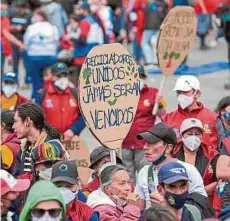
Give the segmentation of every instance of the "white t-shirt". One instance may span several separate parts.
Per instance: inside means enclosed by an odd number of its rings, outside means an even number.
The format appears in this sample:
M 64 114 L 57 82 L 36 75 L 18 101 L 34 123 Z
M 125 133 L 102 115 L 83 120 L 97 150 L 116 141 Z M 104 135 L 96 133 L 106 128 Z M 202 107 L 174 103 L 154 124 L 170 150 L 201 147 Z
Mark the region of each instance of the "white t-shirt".
M 206 197 L 207 197 L 207 194 L 204 187 L 203 180 L 199 172 L 196 168 L 196 167 L 190 164 L 177 160 L 178 163 L 180 163 L 186 168 L 190 182 L 189 183 L 189 194 L 192 193 L 198 193 Z M 146 208 L 149 208 L 151 205 L 148 183 L 148 172 L 150 165 L 147 165 L 142 168 L 138 174 L 137 182 L 135 191 L 139 194 L 140 198 L 145 200 L 146 202 Z M 158 170 L 153 170 L 153 175 L 154 181 L 150 188 L 152 192 L 153 192 L 157 191 L 158 179 Z

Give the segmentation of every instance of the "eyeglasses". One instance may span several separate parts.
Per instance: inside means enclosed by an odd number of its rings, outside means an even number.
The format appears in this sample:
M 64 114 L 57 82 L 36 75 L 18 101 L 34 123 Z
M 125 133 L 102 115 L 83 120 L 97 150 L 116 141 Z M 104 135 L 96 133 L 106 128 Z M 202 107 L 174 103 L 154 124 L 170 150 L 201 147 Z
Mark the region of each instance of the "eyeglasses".
M 50 217 L 51 217 L 55 218 L 59 216 L 62 210 L 61 208 L 54 208 L 56 209 L 51 209 L 47 210 L 43 209 L 35 209 L 32 211 L 32 215 L 39 218 L 43 216 L 44 216 L 45 213 L 48 212 Z

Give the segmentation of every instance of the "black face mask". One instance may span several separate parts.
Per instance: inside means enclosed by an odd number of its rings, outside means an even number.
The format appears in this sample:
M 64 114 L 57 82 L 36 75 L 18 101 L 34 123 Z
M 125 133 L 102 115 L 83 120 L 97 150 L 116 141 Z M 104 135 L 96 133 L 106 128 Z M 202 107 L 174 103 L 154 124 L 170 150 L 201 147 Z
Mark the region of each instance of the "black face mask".
M 184 205 L 186 201 L 188 195 L 188 191 L 184 192 L 186 193 L 180 194 L 176 194 L 166 191 L 165 194 L 165 198 L 170 206 L 177 209 L 181 209 Z
M 158 159 L 152 162 L 152 163 L 154 166 L 158 165 L 163 162 L 166 158 L 165 153 L 163 153 Z

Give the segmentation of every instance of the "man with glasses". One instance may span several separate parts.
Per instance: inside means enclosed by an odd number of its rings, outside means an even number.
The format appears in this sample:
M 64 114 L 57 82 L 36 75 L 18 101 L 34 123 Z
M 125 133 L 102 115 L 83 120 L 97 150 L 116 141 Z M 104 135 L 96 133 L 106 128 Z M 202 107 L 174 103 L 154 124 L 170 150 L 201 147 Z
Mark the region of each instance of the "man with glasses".
M 43 88 L 40 92 L 40 101 L 38 101 L 44 110 L 47 122 L 52 126 L 58 129 L 62 133 L 64 134 L 65 141 L 78 141 L 78 136 L 82 130 L 85 126 L 84 121 L 80 113 L 77 96 L 77 90 L 69 80 L 68 77 L 68 71 L 66 65 L 63 63 L 57 63 L 52 67 L 51 71 L 52 77 L 51 81 L 46 88 Z
M 66 207 L 59 189 L 52 183 L 48 181 L 41 180 L 41 181 L 36 182 L 31 188 L 28 194 L 27 200 L 25 205 L 20 215 L 20 221 L 43 221 L 47 220 L 52 221 L 65 221 L 65 219 Z

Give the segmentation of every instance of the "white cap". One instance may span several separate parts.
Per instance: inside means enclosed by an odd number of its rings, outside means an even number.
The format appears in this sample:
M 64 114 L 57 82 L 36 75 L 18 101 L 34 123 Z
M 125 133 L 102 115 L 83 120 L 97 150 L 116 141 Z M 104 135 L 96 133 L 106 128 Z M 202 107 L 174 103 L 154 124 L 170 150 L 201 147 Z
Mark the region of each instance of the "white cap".
M 199 81 L 195 76 L 191 75 L 184 75 L 180 77 L 177 80 L 174 88 L 173 91 L 183 91 L 187 92 L 193 89 L 196 90 L 200 90 L 200 83 Z
M 198 128 L 203 131 L 204 131 L 203 125 L 201 121 L 199 119 L 193 118 L 187 118 L 189 119 L 185 119 L 182 123 L 180 129 L 180 133 L 181 135 L 186 131 L 189 129 L 194 128 Z

